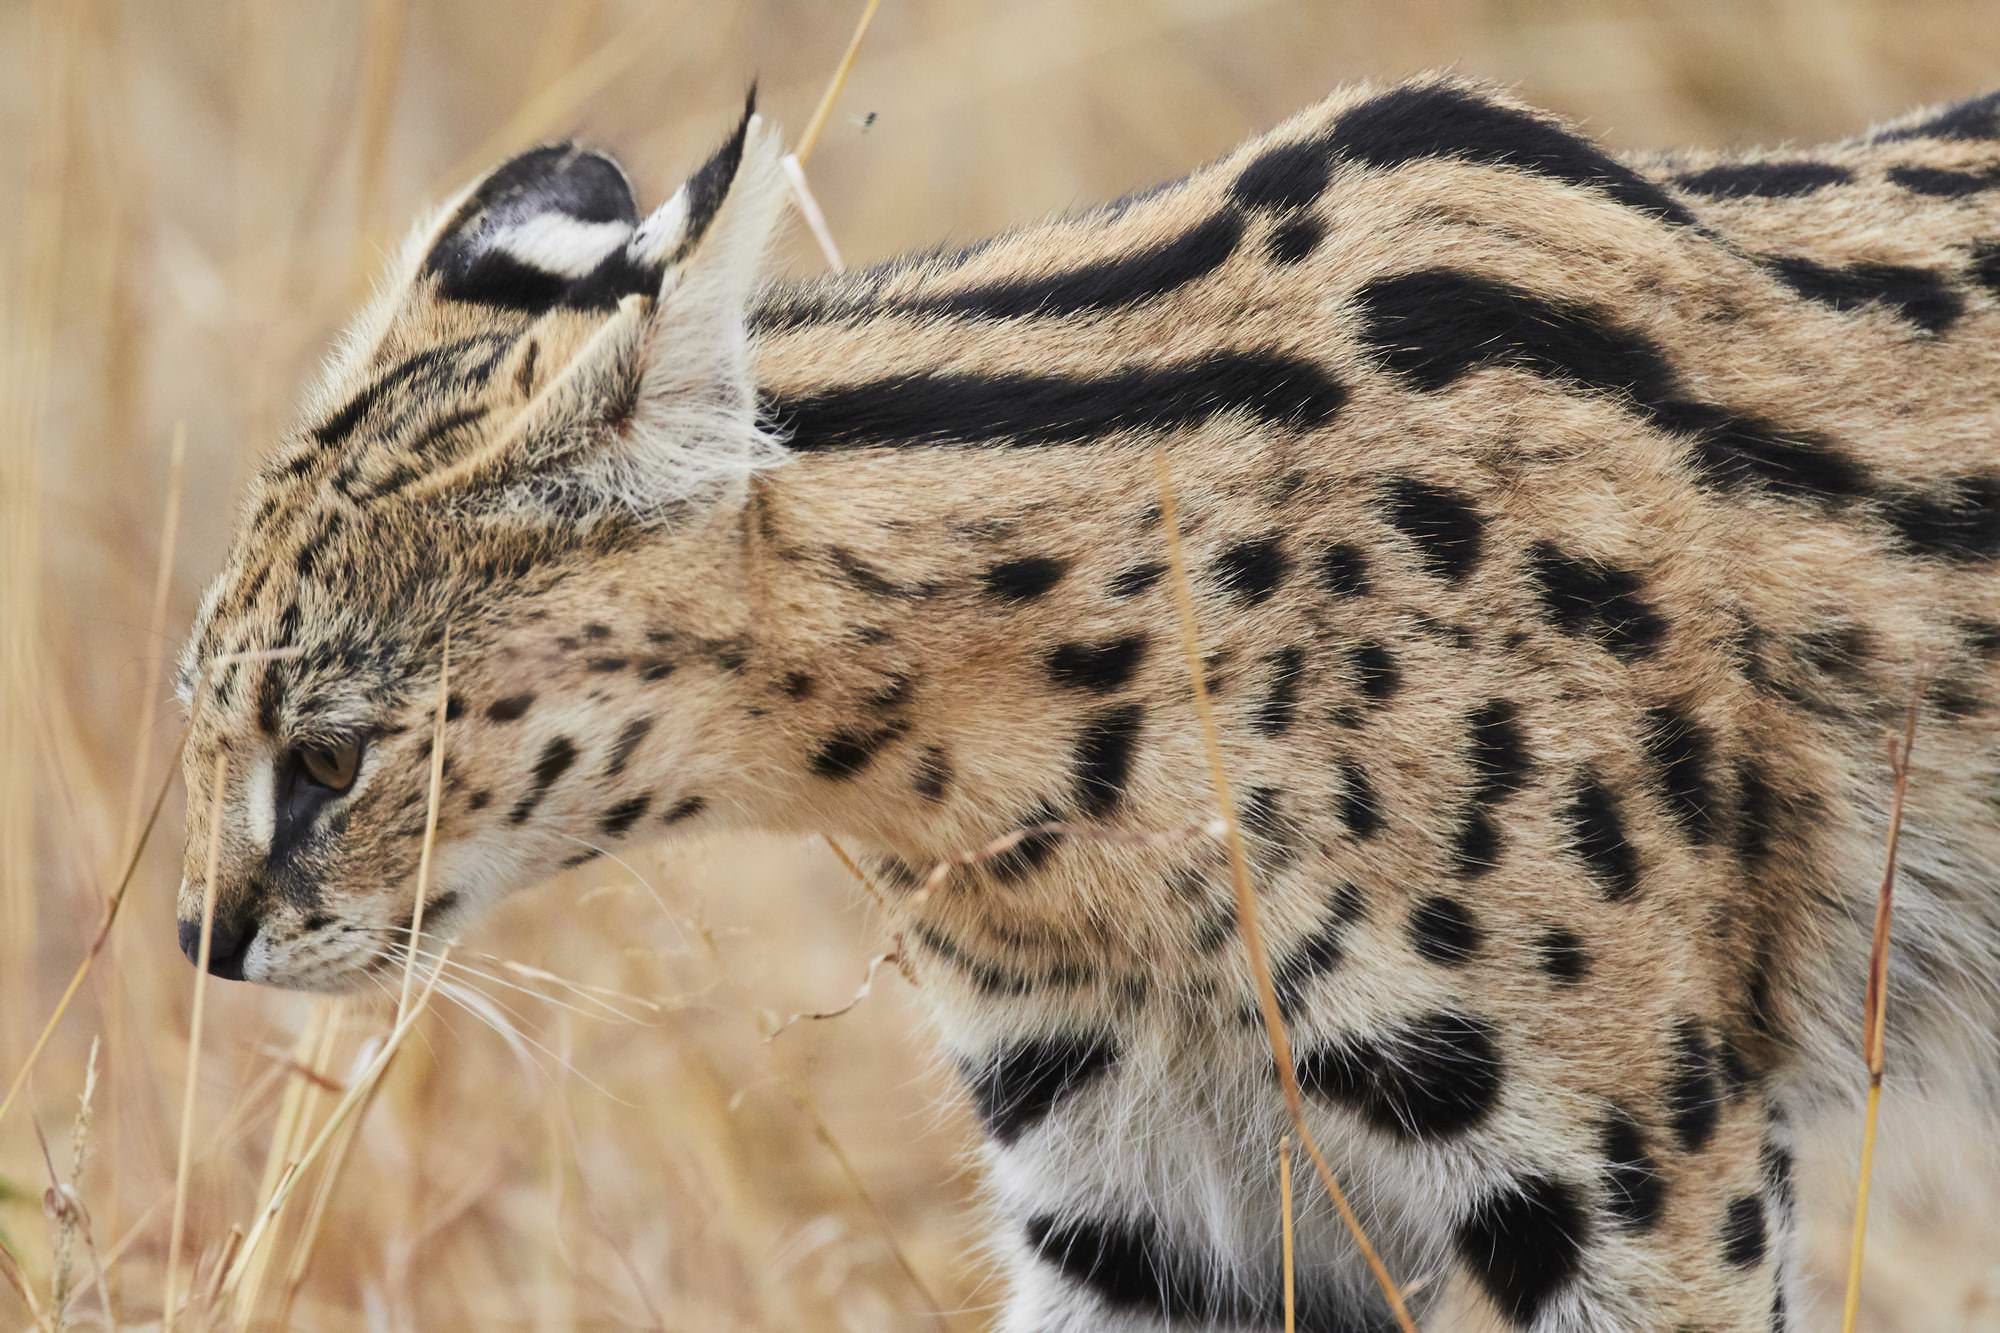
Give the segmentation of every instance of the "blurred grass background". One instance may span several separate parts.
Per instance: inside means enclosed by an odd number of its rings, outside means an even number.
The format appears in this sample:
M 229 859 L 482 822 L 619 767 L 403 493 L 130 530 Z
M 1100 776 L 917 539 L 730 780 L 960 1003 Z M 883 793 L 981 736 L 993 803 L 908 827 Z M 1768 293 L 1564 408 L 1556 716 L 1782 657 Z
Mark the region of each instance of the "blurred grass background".
M 616 149 L 648 200 L 658 201 L 724 130 L 751 76 L 776 122 L 801 129 L 846 41 L 861 1 L 363 0 L 358 3 L 10 0 L 0 7 L 0 151 L 11 181 L 0 500 L 0 1081 L 11 1080 L 93 932 L 143 805 L 167 770 L 180 724 L 161 670 L 228 535 L 237 486 L 286 421 L 295 392 L 413 214 L 512 150 L 573 133 Z M 441 1002 L 401 1053 L 330 1193 L 316 1247 L 289 1210 L 254 1309 L 189 1310 L 180 1327 L 289 1325 L 309 1329 L 889 1329 L 986 1325 L 998 1294 L 979 1257 L 968 1119 L 927 1050 L 917 999 L 892 969 L 850 1014 L 762 1040 L 773 1017 L 844 1003 L 885 939 L 864 898 L 818 845 L 718 844 L 633 861 L 645 878 L 594 868 L 527 895 L 467 945 L 487 953 L 489 1024 Z M 1453 63 L 1581 120 L 1617 149 L 1810 140 L 2000 83 L 2000 26 L 1991 0 L 1634 4 L 1032 0 L 887 0 L 810 167 L 816 191 L 850 263 L 988 230 L 1174 176 L 1347 81 Z M 44 1218 L 41 1126 L 64 1179 L 91 1040 L 104 1043 L 79 1195 L 122 1327 L 159 1323 L 192 974 L 171 939 L 181 799 L 173 792 L 109 947 L 0 1131 L 0 1239 L 46 1314 L 64 1226 Z M 212 988 L 197 1091 L 182 1291 L 197 1292 L 257 1205 L 278 1116 L 311 1126 L 385 1021 L 380 1006 L 350 1001 L 329 1020 L 306 999 L 224 984 Z M 1878 1330 L 2000 1329 L 2000 1168 L 1988 1133 L 1890 1113 L 1863 1325 Z M 1808 1171 L 1817 1285 L 1838 1291 L 1852 1150 L 1836 1147 Z M 164 635 L 151 632 L 161 531 L 175 491 L 180 524 L 164 583 Z M 0 1328 L 30 1322 L 15 1292 L 0 1289 Z M 71 1303 L 76 1327 L 103 1324 L 95 1292 Z M 323 1056 L 321 1084 L 290 1071 L 296 1051 Z M 821 264 L 799 228 L 785 262 Z M 169 462 L 176 422 L 186 427 L 185 469 Z M 68 1268 L 92 1286 L 80 1238 Z

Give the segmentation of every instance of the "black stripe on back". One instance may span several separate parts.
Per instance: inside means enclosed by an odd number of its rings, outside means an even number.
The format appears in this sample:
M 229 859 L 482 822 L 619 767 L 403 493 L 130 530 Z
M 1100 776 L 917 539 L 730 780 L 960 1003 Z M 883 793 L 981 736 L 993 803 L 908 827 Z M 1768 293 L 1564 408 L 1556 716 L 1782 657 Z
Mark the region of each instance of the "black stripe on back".
M 1714 198 L 1789 198 L 1805 196 L 1831 185 L 1847 183 L 1852 180 L 1851 170 L 1835 164 L 1807 161 L 1778 161 L 1724 164 L 1676 177 L 1674 182 L 1686 191 Z
M 963 290 L 886 303 L 879 312 L 1006 319 L 1028 316 L 1056 317 L 1119 308 L 1148 302 L 1207 276 L 1227 262 L 1240 240 L 1243 228 L 1241 216 L 1227 209 L 1179 235 L 1158 244 L 1068 270 L 989 283 Z
M 1765 261 L 1773 273 L 1798 294 L 1843 312 L 1880 302 L 1925 332 L 1936 334 L 1950 327 L 1963 314 L 1963 298 L 1935 271 L 1904 265 L 1865 263 L 1842 267 L 1824 266 L 1802 257 L 1776 257 Z
M 1231 412 L 1242 413 L 1274 426 L 1307 429 L 1323 426 L 1341 409 L 1347 390 L 1317 364 L 1275 353 L 1217 352 L 1193 361 L 1120 370 L 1094 377 L 1065 375 L 924 373 L 885 377 L 803 397 L 769 399 L 766 412 L 799 451 L 868 446 L 1003 444 L 1034 446 L 1082 443 L 1116 431 L 1161 431 L 1194 427 Z
M 1594 144 L 1541 117 L 1447 85 L 1400 87 L 1342 113 L 1326 137 L 1329 150 L 1342 157 L 1385 168 L 1425 159 L 1453 159 L 1529 172 L 1605 193 L 1622 204 L 1679 225 L 1696 226 L 1695 216 L 1657 185 L 1610 157 Z
M 1782 429 L 1759 418 L 1689 398 L 1660 346 L 1591 308 L 1548 300 L 1523 290 L 1468 273 L 1439 268 L 1375 279 L 1359 291 L 1363 341 L 1387 368 L 1423 391 L 1440 391 L 1475 370 L 1494 365 L 1513 366 L 1550 379 L 1621 397 L 1657 427 L 1694 437 L 1693 459 L 1704 483 L 1723 489 L 1753 488 L 1832 505 L 1866 495 L 1872 482 L 1864 465 L 1812 434 Z

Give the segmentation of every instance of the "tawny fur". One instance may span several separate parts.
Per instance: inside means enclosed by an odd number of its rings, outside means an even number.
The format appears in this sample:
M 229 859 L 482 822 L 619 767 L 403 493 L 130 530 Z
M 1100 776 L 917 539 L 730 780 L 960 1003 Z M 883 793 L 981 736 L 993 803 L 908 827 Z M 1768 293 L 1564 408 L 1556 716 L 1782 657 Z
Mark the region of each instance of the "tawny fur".
M 1114 206 L 843 279 L 758 286 L 759 258 L 784 202 L 771 138 L 752 122 L 637 238 L 600 159 L 552 156 L 513 193 L 470 194 L 418 234 L 389 288 L 264 474 L 188 648 L 190 838 L 181 914 L 198 914 L 215 755 L 228 754 L 220 916 L 255 935 L 241 966 L 256 981 L 334 989 L 383 964 L 411 913 L 440 650 L 450 628 L 453 694 L 429 934 L 456 935 L 492 900 L 614 842 L 694 829 L 826 830 L 867 845 L 906 904 L 929 866 L 1039 820 L 1170 831 L 1206 820 L 1211 793 L 1176 635 L 1152 451 L 1171 461 L 1209 678 L 1316 1133 L 1419 1314 L 1461 1272 L 1515 1325 L 1536 1330 L 1784 1329 L 1797 1314 L 1789 1146 L 1862 1085 L 1853 1042 L 1887 814 L 1887 738 L 1920 696 L 1893 973 L 1894 1079 L 1915 1096 L 1979 1090 L 2000 1077 L 2000 731 L 2000 112 L 1990 100 L 1838 145 L 1737 158 L 1679 155 L 1576 178 L 1590 145 L 1491 89 L 1433 80 L 1344 92 L 1184 180 Z M 996 1252 L 1012 1283 L 1005 1330 L 1277 1326 L 1278 1244 L 1272 1148 L 1285 1124 L 1235 933 L 1221 849 L 1202 836 L 1155 844 L 1039 835 L 999 862 L 959 870 L 895 921 L 986 1121 Z M 1380 1329 L 1388 1316 L 1325 1200 L 1307 1183 L 1300 1204 L 1301 1328 Z M 288 751 L 365 736 L 359 782 L 282 836 Z M 491 278 L 493 253 L 571 279 L 617 250 L 642 276 L 593 301 Z M 1364 134 L 1398 93 L 1526 134 L 1518 148 L 1424 123 Z M 1500 315 L 1393 299 L 1476 290 L 1500 291 Z M 215 658 L 283 646 L 297 658 L 218 666 Z M 1178 257 L 1149 278 L 1117 267 L 1139 255 Z

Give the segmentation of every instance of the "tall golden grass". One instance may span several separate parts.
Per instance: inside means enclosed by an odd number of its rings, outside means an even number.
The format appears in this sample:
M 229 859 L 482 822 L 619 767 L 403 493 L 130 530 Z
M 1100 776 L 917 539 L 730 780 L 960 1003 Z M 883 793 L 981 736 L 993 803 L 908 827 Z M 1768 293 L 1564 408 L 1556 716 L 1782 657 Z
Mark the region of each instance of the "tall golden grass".
M 181 1328 L 865 1329 L 985 1326 L 999 1293 L 979 1254 L 967 1118 L 925 1049 L 918 999 L 891 968 L 879 918 L 824 845 L 716 843 L 582 871 L 527 896 L 470 939 L 394 1030 L 395 995 L 331 1003 L 196 980 L 172 941 L 181 798 L 175 784 L 147 850 L 123 873 L 175 758 L 180 724 L 163 667 L 227 536 L 235 491 L 408 216 L 510 150 L 573 132 L 613 146 L 655 199 L 718 137 L 752 75 L 773 120 L 804 130 L 865 6 L 809 0 L 736 6 L 651 0 L 367 0 L 349 5 L 21 0 L 0 8 L 0 149 L 18 189 L 0 291 L 7 317 L 0 500 L 0 1087 L 14 1083 L 71 980 L 77 992 L 0 1122 L 0 1327 L 158 1327 L 170 1291 Z M 1579 118 L 1619 148 L 1817 138 L 2000 80 L 1990 0 L 1634 3 L 1110 3 L 1106 0 L 888 0 L 858 53 L 841 100 L 814 127 L 811 184 L 840 250 L 856 262 L 1118 193 L 1179 172 L 1347 80 L 1454 62 Z M 1860 1327 L 1921 1330 L 2000 1327 L 2000 1161 L 1991 1145 L 1898 1115 L 1885 1107 Z M 1852 1149 L 1811 1164 L 1815 1278 L 1837 1310 L 1852 1206 Z M 815 269 L 820 250 L 800 227 L 785 262 Z

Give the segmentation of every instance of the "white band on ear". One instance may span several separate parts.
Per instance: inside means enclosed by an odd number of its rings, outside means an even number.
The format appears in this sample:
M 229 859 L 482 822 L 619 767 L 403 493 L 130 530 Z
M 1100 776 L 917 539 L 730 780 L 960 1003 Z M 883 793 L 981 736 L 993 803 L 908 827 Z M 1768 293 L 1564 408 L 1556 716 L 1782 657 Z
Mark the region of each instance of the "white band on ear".
M 628 222 L 618 221 L 589 222 L 552 210 L 501 226 L 478 241 L 478 250 L 500 249 L 518 261 L 542 271 L 574 279 L 584 277 L 632 233 Z

